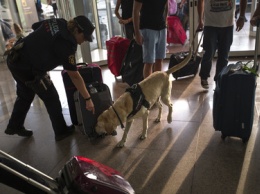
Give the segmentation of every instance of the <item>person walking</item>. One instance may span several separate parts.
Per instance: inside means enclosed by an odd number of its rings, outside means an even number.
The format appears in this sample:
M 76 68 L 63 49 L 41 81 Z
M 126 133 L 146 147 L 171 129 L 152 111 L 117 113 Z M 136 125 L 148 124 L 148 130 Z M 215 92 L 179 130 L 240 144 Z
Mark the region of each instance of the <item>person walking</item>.
M 166 56 L 166 17 L 168 12 L 167 8 L 168 0 L 135 0 L 133 10 L 133 18 L 135 37 L 137 44 L 142 45 L 143 53 L 143 60 L 144 64 L 143 75 L 144 78 L 148 77 L 153 71 L 161 71 L 162 69 L 163 60 Z
M 229 52 L 233 41 L 233 34 L 235 19 L 236 0 L 224 0 L 221 4 L 216 0 L 209 1 L 205 0 L 198 0 L 198 12 L 199 18 L 198 31 L 203 29 L 204 33 L 203 42 L 203 48 L 205 52 L 202 59 L 200 72 L 199 75 L 201 79 L 201 86 L 205 89 L 209 89 L 208 79 L 212 66 L 212 60 L 215 54 L 216 50 L 218 51 L 218 56 L 216 64 L 216 69 L 214 79 L 216 81 L 219 73 L 228 63 Z M 243 28 L 245 20 L 245 13 L 247 2 L 247 0 L 240 0 L 240 14 L 236 22 L 236 31 L 239 31 Z
M 55 135 L 55 140 L 59 141 L 70 135 L 74 132 L 74 125 L 67 126 L 63 115 L 58 93 L 47 72 L 50 71 L 60 65 L 66 70 L 72 81 L 86 101 L 86 109 L 94 113 L 95 109 L 92 101 L 82 78 L 77 70 L 75 55 L 77 49 L 77 45 L 79 45 L 86 41 L 92 42 L 92 34 L 95 28 L 89 19 L 84 16 L 78 16 L 68 21 L 61 19 L 50 19 L 35 23 L 32 26 L 33 32 L 27 36 L 17 41 L 10 51 L 7 57 L 7 64 L 17 85 L 17 96 L 9 122 L 5 131 L 6 134 L 11 135 L 16 134 L 20 136 L 29 137 L 33 135 L 32 131 L 25 128 L 24 125 L 25 119 L 35 95 L 36 93 L 44 103 L 50 118 Z
M 58 8 L 57 5 L 56 0 L 47 0 L 48 5 L 51 5 L 53 8 L 54 17 L 57 18 L 58 17 L 57 12 Z

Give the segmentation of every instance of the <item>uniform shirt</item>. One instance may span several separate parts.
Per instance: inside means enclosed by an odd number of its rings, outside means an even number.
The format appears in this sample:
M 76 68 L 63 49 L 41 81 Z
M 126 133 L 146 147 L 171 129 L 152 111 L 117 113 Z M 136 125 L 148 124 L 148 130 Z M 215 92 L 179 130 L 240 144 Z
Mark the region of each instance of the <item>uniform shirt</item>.
M 222 27 L 226 27 L 231 26 L 234 24 L 235 20 L 235 14 L 236 4 L 236 0 L 225 0 L 221 1 L 217 0 L 204 0 L 204 26 Z
M 144 29 L 161 30 L 165 28 L 166 28 L 164 13 L 167 1 L 168 0 L 134 0 L 143 4 L 140 12 L 140 29 Z
M 62 65 L 65 70 L 77 71 L 76 64 L 75 55 L 77 48 L 77 43 L 74 37 L 67 29 L 67 21 L 63 19 L 49 19 L 44 21 L 33 24 L 32 29 L 33 27 L 34 31 L 23 39 L 24 46 L 21 52 L 21 60 L 24 65 L 31 65 L 32 71 L 40 73 L 40 74 L 51 70 L 60 65 Z

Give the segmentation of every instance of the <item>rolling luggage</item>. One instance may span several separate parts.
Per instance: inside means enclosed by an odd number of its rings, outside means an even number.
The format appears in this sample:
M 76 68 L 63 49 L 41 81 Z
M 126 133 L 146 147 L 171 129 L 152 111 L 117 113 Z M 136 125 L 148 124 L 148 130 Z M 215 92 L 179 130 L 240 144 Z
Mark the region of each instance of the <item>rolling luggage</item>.
M 256 77 L 258 69 L 257 59 L 259 39 L 259 28 L 257 26 L 255 55 L 254 62 L 250 62 L 243 64 L 242 62 L 238 62 L 234 64 L 230 64 L 222 69 L 217 79 L 213 99 L 213 126 L 216 131 L 221 131 L 221 138 L 224 139 L 228 136 L 231 136 L 241 138 L 244 143 L 248 141 L 250 137 L 252 129 L 254 117 L 254 105 L 255 99 L 256 81 Z
M 131 86 L 136 83 L 138 83 L 143 80 L 143 69 L 144 67 L 142 50 L 142 46 L 137 44 L 135 40 L 133 39 L 130 44 L 124 59 L 123 62 L 121 70 L 122 80 L 124 82 Z
M 203 33 L 200 38 L 199 42 L 195 51 L 193 54 L 191 59 L 187 65 L 180 69 L 175 72 L 172 73 L 173 77 L 177 80 L 180 77 L 193 76 L 191 75 L 196 76 L 199 66 L 201 62 L 202 58 L 198 53 L 198 49 L 202 39 L 203 35 Z M 168 68 L 169 69 L 178 64 L 186 58 L 187 55 L 188 57 L 189 52 L 182 52 L 173 54 L 170 56 L 170 60 Z M 193 40 L 191 46 L 193 46 L 195 37 L 196 37 L 197 31 L 193 38 Z
M 110 193 L 117 194 L 133 194 L 135 193 L 129 182 L 117 171 L 96 161 L 80 156 L 73 156 L 63 167 L 59 172 L 58 177 L 54 179 L 23 162 L 0 150 L 0 175 L 0 182 L 21 192 L 28 194 L 44 194 L 48 193 L 57 194 L 88 194 L 92 193 L 101 194 L 106 194 Z
M 97 82 L 96 82 L 85 84 L 90 94 L 92 100 L 95 107 L 95 114 L 94 114 L 90 111 L 86 110 L 86 102 L 77 90 L 74 94 L 74 98 L 78 122 L 78 126 L 81 132 L 91 138 L 94 138 L 98 136 L 95 131 L 95 124 L 96 126 L 98 116 L 105 110 L 109 108 L 113 103 L 112 98 L 109 87 L 106 84 Z
M 184 44 L 187 38 L 187 37 L 186 33 L 178 16 L 168 16 L 167 19 L 167 24 L 168 22 L 167 29 L 167 42 L 168 44 L 172 43 L 177 44 Z
M 130 40 L 126 38 L 120 37 L 112 37 L 111 39 L 106 41 L 107 55 L 107 59 L 108 67 L 112 73 L 113 74 L 116 76 L 120 76 L 121 75 L 120 72 L 122 64 L 122 62 L 124 58 L 130 43 Z
M 120 173 L 113 169 L 109 167 L 88 158 L 83 157 L 79 156 L 74 156 L 71 160 L 67 162 L 63 169 L 60 172 L 60 177 L 64 177 L 63 180 L 65 180 L 66 185 L 70 185 L 73 190 L 75 194 L 84 193 L 89 194 L 93 193 L 100 194 L 134 194 L 135 192 L 131 186 L 128 181 L 126 181 Z
M 74 92 L 77 90 L 66 71 L 67 70 L 64 70 L 60 73 L 62 73 L 62 76 L 66 94 L 71 120 L 73 125 L 78 125 L 76 112 L 74 98 Z M 94 64 L 79 63 L 77 66 L 78 70 L 82 77 L 85 83 L 89 83 L 97 81 L 101 83 L 103 82 L 102 74 L 100 66 L 98 64 Z

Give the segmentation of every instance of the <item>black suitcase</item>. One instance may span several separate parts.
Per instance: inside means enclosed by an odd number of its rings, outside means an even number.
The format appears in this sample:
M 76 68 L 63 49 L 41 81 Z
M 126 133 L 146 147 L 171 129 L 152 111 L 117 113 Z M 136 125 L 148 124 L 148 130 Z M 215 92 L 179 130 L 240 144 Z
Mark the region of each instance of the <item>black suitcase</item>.
M 89 92 L 92 100 L 95 107 L 95 114 L 94 114 L 90 111 L 86 110 L 86 103 L 84 99 L 77 90 L 74 94 L 74 98 L 77 115 L 78 122 L 78 126 L 81 132 L 91 138 L 93 138 L 97 137 L 97 135 L 95 131 L 95 124 L 96 126 L 98 116 L 105 110 L 109 108 L 113 103 L 112 98 L 109 87 L 106 84 L 97 82 L 93 82 L 86 85 Z M 93 89 L 96 90 L 94 93 L 92 91 Z
M 143 80 L 143 69 L 144 67 L 142 50 L 142 46 L 138 45 L 134 39 L 132 40 L 131 40 L 130 44 L 124 59 L 120 73 L 122 76 L 122 81 L 127 83 L 130 87 L 131 86 L 136 83 L 138 83 Z
M 188 64 L 184 66 L 184 67 L 173 73 L 172 72 L 173 77 L 177 80 L 180 77 L 193 76 L 191 75 L 196 76 L 199 66 L 201 62 L 202 58 L 198 53 L 198 48 L 201 42 L 203 36 L 203 32 L 202 34 L 199 41 L 199 42 L 195 51 L 193 54 L 191 59 Z M 168 69 L 173 68 L 171 67 L 175 66 L 184 60 L 187 55 L 188 57 L 189 52 L 179 52 L 181 53 L 176 53 L 171 55 L 169 64 Z M 193 40 L 191 46 L 193 46 L 195 37 L 196 37 L 197 32 L 196 32 L 193 38 Z
M 228 136 L 232 136 L 242 138 L 243 142 L 247 142 L 250 136 L 252 128 L 254 115 L 254 103 L 255 99 L 256 79 L 256 74 L 246 71 L 243 62 L 238 62 L 235 64 L 230 64 L 224 68 L 220 73 L 217 80 L 213 98 L 213 125 L 216 131 L 221 131 L 223 140 Z
M 67 70 L 63 70 L 62 72 L 62 76 L 66 94 L 71 120 L 73 125 L 78 125 L 76 111 L 74 99 L 74 92 L 77 90 L 66 71 Z M 97 81 L 101 83 L 103 82 L 102 74 L 100 66 L 97 64 L 93 64 L 79 63 L 78 65 L 77 63 L 78 70 L 82 77 L 85 83 L 89 83 Z
M 134 194 L 135 192 L 130 184 L 118 171 L 91 159 L 80 156 L 73 156 L 63 167 L 59 172 L 57 178 L 53 178 L 28 165 L 6 153 L 0 150 L 0 183 L 2 183 L 21 192 L 28 194 L 44 194 L 48 193 L 57 194 L 88 194 L 92 193 L 99 194 L 106 194 L 110 193 L 117 194 Z
M 184 67 L 173 73 L 172 72 L 173 77 L 177 80 L 179 77 L 192 76 L 196 76 L 202 58 L 201 56 L 197 54 L 193 54 L 192 58 L 191 59 L 188 64 L 184 66 Z M 169 69 L 174 66 L 178 64 L 185 59 L 186 55 L 187 57 L 189 53 L 187 52 L 182 52 L 180 53 L 172 54 L 170 58 L 169 67 L 168 67 Z
M 244 143 L 248 141 L 250 137 L 252 129 L 254 117 L 254 109 L 256 84 L 256 79 L 258 68 L 257 60 L 259 41 L 259 27 L 257 27 L 255 47 L 255 52 L 254 61 L 243 64 L 242 62 L 238 62 L 234 64 L 230 64 L 222 69 L 222 70 L 218 76 L 216 83 L 216 88 L 214 92 L 213 101 L 213 126 L 216 131 L 221 131 L 221 138 L 224 139 L 228 136 L 238 137 L 242 139 Z

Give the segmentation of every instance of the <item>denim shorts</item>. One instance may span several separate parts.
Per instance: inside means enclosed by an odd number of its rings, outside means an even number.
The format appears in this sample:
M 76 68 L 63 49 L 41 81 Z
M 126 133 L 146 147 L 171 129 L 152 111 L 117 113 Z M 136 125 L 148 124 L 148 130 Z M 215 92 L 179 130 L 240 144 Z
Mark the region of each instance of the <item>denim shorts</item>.
M 143 62 L 146 63 L 155 63 L 155 60 L 158 59 L 164 59 L 166 56 L 166 29 L 159 30 L 143 29 L 142 28 L 141 33 L 143 37 L 143 46 L 142 44 L 143 52 Z

